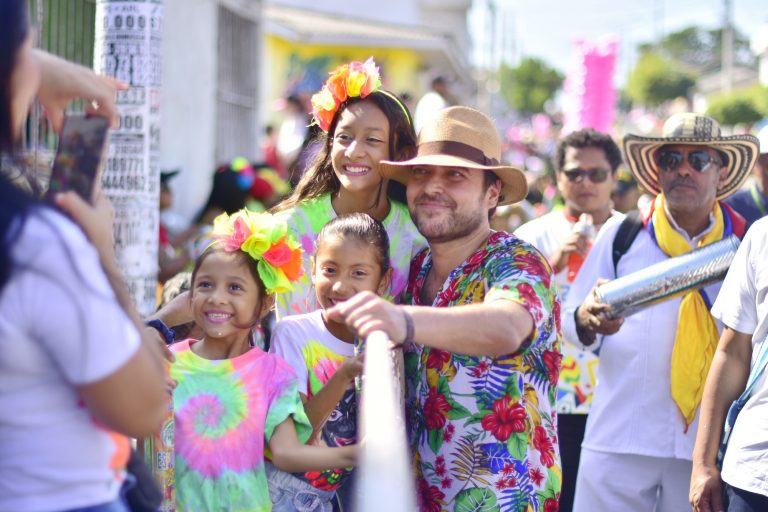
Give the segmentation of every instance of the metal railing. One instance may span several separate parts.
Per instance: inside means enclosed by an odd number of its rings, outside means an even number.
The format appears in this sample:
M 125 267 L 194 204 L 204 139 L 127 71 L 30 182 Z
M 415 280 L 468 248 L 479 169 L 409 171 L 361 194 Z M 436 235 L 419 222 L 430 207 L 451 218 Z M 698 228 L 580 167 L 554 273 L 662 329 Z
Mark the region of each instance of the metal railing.
M 416 510 L 414 483 L 411 459 L 406 440 L 403 385 L 400 376 L 402 369 L 402 351 L 391 351 L 389 338 L 384 332 L 378 331 L 369 335 L 366 339 L 363 385 L 358 438 L 361 442 L 356 493 L 354 510 L 369 512 L 408 512 Z

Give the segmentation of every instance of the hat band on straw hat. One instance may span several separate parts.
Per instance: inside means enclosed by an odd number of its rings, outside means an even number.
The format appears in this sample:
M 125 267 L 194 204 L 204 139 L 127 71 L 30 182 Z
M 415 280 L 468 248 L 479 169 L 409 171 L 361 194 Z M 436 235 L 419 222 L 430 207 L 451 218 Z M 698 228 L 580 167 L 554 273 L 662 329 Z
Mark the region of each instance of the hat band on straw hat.
M 444 155 L 459 157 L 485 166 L 498 166 L 500 162 L 496 159 L 487 157 L 482 150 L 467 144 L 456 141 L 431 141 L 420 143 L 417 150 L 417 157 L 425 156 Z

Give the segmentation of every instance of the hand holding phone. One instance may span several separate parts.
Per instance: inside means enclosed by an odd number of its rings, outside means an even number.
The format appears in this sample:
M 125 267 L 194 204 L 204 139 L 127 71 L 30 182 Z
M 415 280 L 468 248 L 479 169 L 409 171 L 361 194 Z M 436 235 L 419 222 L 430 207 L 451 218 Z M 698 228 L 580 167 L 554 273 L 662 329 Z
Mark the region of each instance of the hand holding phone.
M 86 201 L 93 204 L 93 194 L 94 184 L 100 177 L 100 169 L 106 145 L 109 122 L 106 118 L 99 116 L 69 115 L 65 117 L 53 166 L 48 190 L 45 196 L 46 201 L 52 202 L 56 194 L 70 190 L 77 192 Z

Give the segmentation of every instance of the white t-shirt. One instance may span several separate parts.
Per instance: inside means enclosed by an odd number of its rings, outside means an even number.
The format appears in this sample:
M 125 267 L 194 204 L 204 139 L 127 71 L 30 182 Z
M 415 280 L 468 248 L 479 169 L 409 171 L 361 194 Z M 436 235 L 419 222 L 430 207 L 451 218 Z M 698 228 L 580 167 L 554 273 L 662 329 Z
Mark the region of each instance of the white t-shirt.
M 755 222 L 749 230 L 739 248 L 712 309 L 712 314 L 730 328 L 746 334 L 752 333 L 752 365 L 755 364 L 768 333 L 768 217 Z M 764 371 L 756 384 L 753 393 L 740 413 L 734 426 L 723 463 L 722 479 L 736 488 L 763 495 L 768 495 L 768 415 L 768 371 Z
M 272 337 L 270 351 L 279 355 L 294 369 L 299 381 L 298 391 L 310 398 L 317 394 L 336 372 L 346 359 L 354 354 L 354 345 L 337 338 L 328 331 L 322 319 L 322 310 L 316 310 L 311 313 L 289 316 L 277 323 Z M 342 398 L 329 415 L 322 428 L 319 444 L 333 447 L 351 445 L 357 441 L 357 401 L 354 386 L 350 383 Z M 332 470 L 316 471 L 295 475 L 309 484 L 327 491 L 337 490 L 351 475 L 351 469 L 338 468 Z
M 589 414 L 591 406 L 593 394 L 596 387 L 599 359 L 596 353 L 586 349 L 580 344 L 575 344 L 564 337 L 561 348 L 563 356 L 557 391 L 557 413 L 562 414 Z M 567 218 L 564 211 L 560 209 L 548 213 L 524 224 L 515 231 L 516 236 L 534 245 L 548 260 L 552 259 L 557 251 L 573 231 L 575 223 Z M 571 283 L 567 279 L 568 270 L 566 265 L 555 277 L 562 303 L 566 301 Z M 619 212 L 613 211 L 612 216 L 625 217 Z
M 12 249 L 14 264 L 12 277 L 0 292 L 0 512 L 66 510 L 115 500 L 122 484 L 129 448 L 128 439 L 97 426 L 74 387 L 92 383 L 108 376 L 126 363 L 139 347 L 139 335 L 119 305 L 99 263 L 98 255 L 78 227 L 56 212 L 42 208 L 31 211 L 21 234 Z

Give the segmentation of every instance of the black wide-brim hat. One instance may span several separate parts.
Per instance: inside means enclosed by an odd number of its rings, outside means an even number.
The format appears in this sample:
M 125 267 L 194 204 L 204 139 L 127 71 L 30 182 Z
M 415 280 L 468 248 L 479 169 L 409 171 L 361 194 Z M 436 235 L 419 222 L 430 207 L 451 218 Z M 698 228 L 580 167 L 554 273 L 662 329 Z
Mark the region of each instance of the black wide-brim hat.
M 630 169 L 637 180 L 647 191 L 654 195 L 662 193 L 658 178 L 658 168 L 654 158 L 657 149 L 665 145 L 676 144 L 708 146 L 726 155 L 728 172 L 724 180 L 719 184 L 716 194 L 716 199 L 721 200 L 739 190 L 750 174 L 760 152 L 758 139 L 751 135 L 721 136 L 720 126 L 714 119 L 700 114 L 684 113 L 671 116 L 665 123 L 662 132 L 662 137 L 644 137 L 630 134 L 624 137 L 623 142 L 625 157 Z

